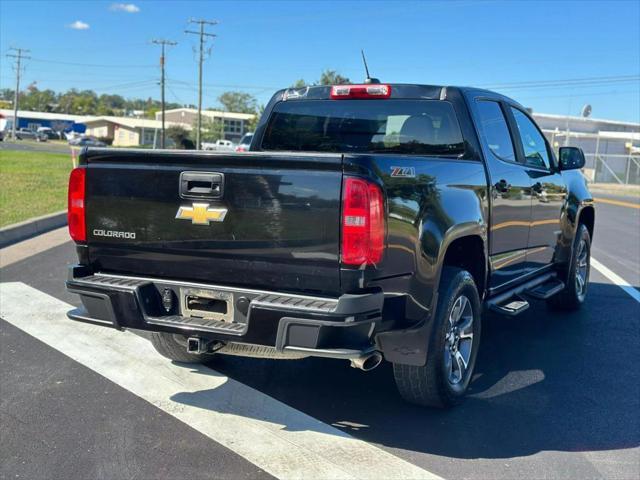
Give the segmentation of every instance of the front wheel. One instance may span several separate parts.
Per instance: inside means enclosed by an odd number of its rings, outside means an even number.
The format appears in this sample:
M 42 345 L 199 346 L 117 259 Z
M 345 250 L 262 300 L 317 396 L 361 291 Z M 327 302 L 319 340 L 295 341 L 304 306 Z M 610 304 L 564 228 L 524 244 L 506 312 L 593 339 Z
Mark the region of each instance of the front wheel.
M 419 405 L 437 407 L 449 407 L 461 402 L 468 388 L 474 369 L 480 340 L 481 326 L 481 310 L 479 297 L 474 280 L 470 273 L 458 268 L 444 267 L 439 288 L 439 297 L 430 341 L 425 366 L 418 366 L 398 364 L 393 365 L 395 381 L 400 394 L 405 400 Z
M 579 224 L 573 246 L 573 249 L 565 288 L 548 300 L 548 304 L 552 309 L 569 310 L 578 310 L 584 302 L 587 294 L 590 270 L 590 254 L 591 240 L 589 232 L 587 228 L 584 224 Z

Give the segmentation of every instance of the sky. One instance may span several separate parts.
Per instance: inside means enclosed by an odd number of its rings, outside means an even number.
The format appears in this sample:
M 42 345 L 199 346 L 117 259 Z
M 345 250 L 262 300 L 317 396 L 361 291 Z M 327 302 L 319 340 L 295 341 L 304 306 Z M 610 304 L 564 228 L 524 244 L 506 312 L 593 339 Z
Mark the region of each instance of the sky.
M 275 90 L 286 87 L 301 78 L 309 82 L 317 80 L 324 69 L 332 69 L 356 82 L 365 78 L 359 49 L 365 49 L 371 74 L 384 82 L 479 86 L 499 91 L 537 112 L 579 115 L 585 103 L 592 105 L 593 117 L 640 123 L 640 1 L 476 1 L 386 2 L 373 0 L 350 2 L 261 1 L 239 2 L 189 1 L 22 1 L 0 0 L 0 88 L 14 88 L 13 59 L 5 57 L 11 47 L 29 48 L 31 59 L 25 62 L 23 86 L 36 82 L 38 89 L 66 90 L 73 87 L 135 98 L 159 97 L 159 47 L 150 41 L 163 38 L 179 42 L 167 52 L 167 101 L 189 104 L 197 102 L 197 37 L 183 32 L 197 27 L 188 23 L 190 18 L 216 20 L 220 23 L 206 28 L 217 36 L 206 43 L 211 49 L 204 66 L 204 107 L 216 107 L 218 95 L 227 90 L 241 90 L 255 95 L 260 103 L 266 103 Z

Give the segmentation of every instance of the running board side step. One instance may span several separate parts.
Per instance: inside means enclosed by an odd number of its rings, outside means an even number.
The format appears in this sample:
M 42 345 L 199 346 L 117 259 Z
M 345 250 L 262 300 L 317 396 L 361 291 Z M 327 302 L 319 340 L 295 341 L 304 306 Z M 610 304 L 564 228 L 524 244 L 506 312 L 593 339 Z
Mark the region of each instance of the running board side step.
M 494 303 L 490 302 L 488 303 L 489 309 L 497 313 L 509 316 L 515 316 L 527 310 L 530 306 L 529 302 L 517 295 L 515 295 L 503 301 L 505 303 Z
M 555 272 L 550 272 L 528 281 L 496 296 L 487 300 L 486 305 L 491 311 L 508 316 L 515 316 L 527 310 L 530 306 L 528 301 L 520 296 L 525 294 L 538 299 L 546 299 L 558 292 L 564 287 L 564 284 L 556 278 Z
M 533 298 L 541 300 L 546 300 L 563 290 L 565 286 L 564 282 L 554 278 L 549 280 L 546 282 L 524 292 L 527 295 Z

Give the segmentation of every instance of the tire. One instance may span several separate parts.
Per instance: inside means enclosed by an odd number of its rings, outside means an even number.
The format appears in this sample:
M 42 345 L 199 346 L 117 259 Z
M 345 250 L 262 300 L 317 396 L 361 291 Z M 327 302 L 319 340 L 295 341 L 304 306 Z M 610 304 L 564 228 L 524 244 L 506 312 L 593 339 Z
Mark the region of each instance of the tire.
M 469 272 L 458 268 L 444 267 L 439 287 L 439 296 L 428 350 L 425 366 L 393 364 L 394 377 L 400 395 L 408 402 L 423 406 L 446 408 L 458 404 L 463 400 L 473 374 L 480 341 L 481 325 L 481 307 L 478 292 L 473 278 Z M 461 364 L 452 359 L 455 351 L 464 358 L 467 351 L 466 369 L 459 368 Z M 452 329 L 450 319 L 455 317 L 454 308 L 461 306 L 461 314 L 454 323 L 458 328 Z M 472 323 L 466 328 L 460 328 L 469 322 L 469 318 Z
M 214 354 L 193 354 L 187 352 L 187 337 L 185 336 L 159 332 L 152 332 L 150 336 L 150 341 L 158 353 L 165 357 L 174 361 L 186 363 L 203 363 L 211 359 Z
M 573 245 L 569 268 L 566 278 L 567 279 L 565 288 L 546 302 L 551 309 L 559 310 L 572 311 L 579 309 L 585 301 L 588 289 L 590 269 L 590 256 L 591 240 L 589 232 L 587 228 L 584 224 L 579 224 L 577 230 Z

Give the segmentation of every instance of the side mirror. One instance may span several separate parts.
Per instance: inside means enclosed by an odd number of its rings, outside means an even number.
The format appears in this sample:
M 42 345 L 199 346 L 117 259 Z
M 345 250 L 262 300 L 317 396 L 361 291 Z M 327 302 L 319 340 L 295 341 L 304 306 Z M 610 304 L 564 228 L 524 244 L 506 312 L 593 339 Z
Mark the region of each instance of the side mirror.
M 567 170 L 582 169 L 585 164 L 585 158 L 584 153 L 581 148 L 575 147 L 560 147 L 559 152 L 560 170 Z

